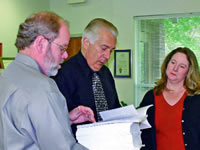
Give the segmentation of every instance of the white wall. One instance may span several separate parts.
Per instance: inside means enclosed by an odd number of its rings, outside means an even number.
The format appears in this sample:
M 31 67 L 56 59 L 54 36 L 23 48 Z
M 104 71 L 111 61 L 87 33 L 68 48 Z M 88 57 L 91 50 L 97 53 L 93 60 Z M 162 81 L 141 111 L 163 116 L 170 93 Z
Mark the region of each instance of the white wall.
M 135 78 L 134 67 L 135 56 L 134 54 L 136 50 L 134 44 L 134 31 L 133 16 L 148 15 L 164 14 L 181 13 L 195 12 L 199 12 L 200 2 L 199 0 L 86 0 L 86 2 L 81 4 L 67 4 L 67 0 L 50 0 L 50 9 L 58 13 L 65 18 L 70 22 L 70 28 L 71 34 L 81 34 L 83 29 L 90 20 L 96 17 L 102 17 L 109 20 L 118 27 L 119 31 L 118 43 L 116 49 L 132 49 L 132 78 L 115 78 L 116 84 L 117 89 L 120 100 L 126 101 L 129 104 L 134 103 L 134 82 Z M 113 56 L 109 62 L 109 68 L 113 73 L 113 67 L 114 61 Z
M 49 10 L 49 0 L 0 0 L 0 42 L 4 43 L 3 44 L 3 56 L 6 57 L 15 57 L 17 52 L 17 50 L 15 46 L 14 45 L 18 29 L 20 23 L 22 23 L 25 19 L 27 17 L 33 13 L 38 11 L 45 10 Z
M 115 78 L 116 84 L 117 89 L 120 100 L 123 100 L 130 104 L 130 103 L 134 103 L 134 82 L 135 78 L 134 67 L 135 56 L 134 54 L 136 50 L 134 44 L 134 31 L 133 16 L 146 15 L 166 14 L 171 13 L 178 13 L 199 12 L 200 0 L 134 0 L 86 0 L 86 2 L 82 4 L 67 4 L 67 0 L 0 0 L 0 42 L 3 42 L 3 56 L 8 57 L 13 57 L 17 54 L 17 50 L 14 45 L 19 24 L 24 21 L 26 17 L 35 12 L 42 10 L 50 10 L 54 11 L 70 22 L 70 30 L 72 35 L 81 34 L 84 28 L 90 20 L 96 17 L 101 17 L 106 19 L 110 21 L 116 25 L 119 30 L 119 34 L 118 41 L 116 49 L 132 49 L 132 78 Z M 113 54 L 108 64 L 111 71 L 113 72 L 114 59 Z
M 67 0 L 50 0 L 50 9 L 54 11 L 69 21 L 70 29 L 71 33 L 74 34 L 81 34 L 84 28 L 88 23 L 88 22 L 96 17 L 102 17 L 111 21 L 112 21 L 112 17 L 113 15 L 112 10 L 113 12 L 112 5 L 112 0 L 85 0 L 87 1 L 86 3 L 78 4 L 69 4 L 68 5 Z

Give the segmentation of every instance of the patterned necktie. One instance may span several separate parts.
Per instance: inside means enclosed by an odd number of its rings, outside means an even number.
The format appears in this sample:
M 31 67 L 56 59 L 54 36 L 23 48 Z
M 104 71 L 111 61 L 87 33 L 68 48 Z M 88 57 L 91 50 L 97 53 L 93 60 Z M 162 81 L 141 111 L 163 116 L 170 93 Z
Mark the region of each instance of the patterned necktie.
M 102 84 L 98 75 L 96 75 L 98 74 L 94 72 L 93 74 L 92 81 L 92 85 L 93 91 L 95 102 L 96 109 L 97 111 L 98 121 L 100 121 L 103 119 L 100 116 L 99 112 L 103 111 L 108 110 L 108 106 L 104 92 L 102 85 Z

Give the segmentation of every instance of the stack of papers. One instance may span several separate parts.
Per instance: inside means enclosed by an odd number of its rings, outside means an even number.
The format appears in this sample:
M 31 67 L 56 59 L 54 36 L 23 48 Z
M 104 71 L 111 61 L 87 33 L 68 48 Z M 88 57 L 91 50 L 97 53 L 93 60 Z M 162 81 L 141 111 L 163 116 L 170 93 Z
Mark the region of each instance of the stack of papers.
M 131 105 L 119 108 L 105 111 L 104 112 L 100 112 L 101 118 L 102 116 L 103 121 L 95 123 L 83 125 L 79 125 L 76 133 L 76 137 L 79 143 L 91 150 L 113 150 L 111 149 L 118 150 L 139 150 L 142 146 L 141 137 L 141 133 L 140 129 L 149 128 L 151 127 L 147 120 L 146 112 L 147 110 L 151 105 L 141 108 L 136 110 L 134 106 L 132 105 Z

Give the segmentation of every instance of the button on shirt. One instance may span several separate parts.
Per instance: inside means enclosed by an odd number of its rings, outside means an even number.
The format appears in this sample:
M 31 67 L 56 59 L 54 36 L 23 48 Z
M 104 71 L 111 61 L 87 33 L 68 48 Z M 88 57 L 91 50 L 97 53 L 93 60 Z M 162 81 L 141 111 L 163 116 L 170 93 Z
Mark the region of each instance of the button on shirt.
M 86 60 L 83 56 L 81 52 L 79 52 L 79 53 L 64 63 L 58 73 L 56 77 L 53 77 L 57 83 L 58 87 L 67 100 L 68 106 L 69 111 L 70 111 L 80 105 L 91 107 L 95 114 L 95 118 L 97 119 L 96 111 L 95 106 L 95 102 L 92 87 L 92 78 L 93 72 L 88 65 Z M 108 101 L 108 108 L 111 109 L 120 107 L 120 106 L 117 93 L 115 86 L 114 80 L 111 73 L 107 67 L 103 66 L 100 70 L 100 71 L 97 72 L 99 76 L 102 83 L 106 98 Z
M 55 80 L 60 90 L 65 97 L 67 101 L 67 105 L 69 110 L 70 111 L 80 105 L 88 106 L 89 107 L 93 110 L 95 115 L 95 119 L 97 120 L 97 114 L 94 97 L 92 87 L 92 78 L 93 72 L 88 65 L 86 60 L 83 56 L 81 52 L 80 52 L 64 63 L 58 73 L 56 77 L 54 77 Z M 114 80 L 111 73 L 107 67 L 105 66 L 104 66 L 97 72 L 99 76 L 102 83 L 102 84 L 108 104 L 108 109 L 111 109 L 120 107 L 120 104 L 118 98 L 117 92 L 115 86 Z M 76 130 L 73 126 L 74 132 L 74 134 Z
M 200 146 L 200 118 L 200 94 L 196 94 L 192 96 L 187 95 L 184 101 L 184 104 L 182 114 L 182 120 L 184 120 L 185 121 L 181 123 L 182 125 L 182 132 L 186 133 L 185 134 L 183 137 L 184 141 L 184 145 L 186 150 L 199 150 Z M 142 150 L 156 150 L 156 142 L 157 144 L 156 138 L 155 120 L 154 116 L 155 112 L 155 107 L 150 107 L 147 112 L 148 116 L 148 120 L 152 127 L 148 129 L 142 130 L 142 139 L 144 145 L 145 143 L 145 147 L 142 148 Z M 155 101 L 153 91 L 152 89 L 145 94 L 143 99 L 140 105 L 140 107 L 143 107 L 151 104 L 155 105 Z

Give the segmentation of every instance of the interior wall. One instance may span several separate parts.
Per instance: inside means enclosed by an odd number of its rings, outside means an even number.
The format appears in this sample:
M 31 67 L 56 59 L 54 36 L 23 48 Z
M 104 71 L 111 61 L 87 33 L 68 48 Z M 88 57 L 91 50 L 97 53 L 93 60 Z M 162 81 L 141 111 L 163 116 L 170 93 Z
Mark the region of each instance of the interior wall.
M 35 12 L 43 10 L 50 10 L 54 11 L 60 15 L 64 18 L 69 21 L 71 35 L 81 35 L 84 28 L 92 18 L 101 17 L 106 19 L 110 21 L 117 26 L 119 32 L 118 41 L 116 49 L 132 49 L 132 78 L 115 78 L 116 86 L 120 100 L 122 100 L 129 104 L 134 103 L 134 93 L 135 79 L 136 79 L 134 70 L 135 52 L 136 51 L 134 43 L 134 30 L 133 17 L 143 15 L 150 15 L 167 14 L 180 13 L 199 12 L 200 1 L 198 0 L 155 0 L 124 0 L 126 1 L 118 0 L 85 0 L 85 3 L 77 4 L 68 4 L 66 0 L 0 0 L 0 16 L 1 20 L 0 25 L 0 40 L 3 44 L 3 57 L 15 57 L 17 50 L 14 45 L 19 24 L 24 21 L 26 17 Z M 108 63 L 108 65 L 113 74 L 114 70 L 114 59 L 113 53 Z
M 112 17 L 113 15 L 112 10 L 113 12 L 112 5 L 112 0 L 84 0 L 86 1 L 85 3 L 75 4 L 69 4 L 68 5 L 67 0 L 59 0 L 59 4 L 57 0 L 50 0 L 50 8 L 51 10 L 56 12 L 57 13 L 61 16 L 68 21 L 69 21 L 70 31 L 72 35 L 77 35 L 81 34 L 84 28 L 88 23 L 91 20 L 98 17 L 102 17 L 111 21 L 112 21 Z
M 110 21 L 117 26 L 119 32 L 118 41 L 116 49 L 132 49 L 132 78 L 115 78 L 116 86 L 120 100 L 122 100 L 129 104 L 134 103 L 134 90 L 136 77 L 134 71 L 135 65 L 134 61 L 136 60 L 134 55 L 136 51 L 134 41 L 134 26 L 133 21 L 134 23 L 133 16 L 150 15 L 167 14 L 180 13 L 199 12 L 200 1 L 198 0 L 164 0 L 124 0 L 126 1 L 118 0 L 85 0 L 85 3 L 77 4 L 68 4 L 66 0 L 50 0 L 50 9 L 58 13 L 69 21 L 71 34 L 81 34 L 84 28 L 88 22 L 92 19 L 96 17 L 102 17 Z M 108 64 L 111 71 L 113 72 L 114 68 L 114 64 L 113 53 L 111 58 Z
M 15 57 L 17 52 L 17 50 L 14 44 L 15 42 L 18 29 L 20 23 L 21 23 L 30 15 L 35 12 L 43 10 L 49 10 L 49 0 L 0 0 L 0 19 L 1 17 L 0 26 L 0 42 L 4 43 L 3 44 L 3 56 L 6 57 Z

